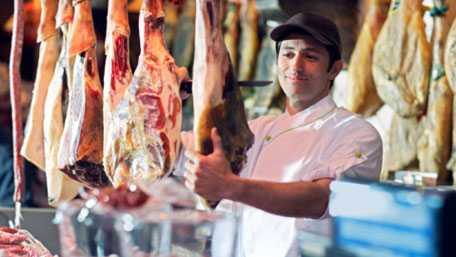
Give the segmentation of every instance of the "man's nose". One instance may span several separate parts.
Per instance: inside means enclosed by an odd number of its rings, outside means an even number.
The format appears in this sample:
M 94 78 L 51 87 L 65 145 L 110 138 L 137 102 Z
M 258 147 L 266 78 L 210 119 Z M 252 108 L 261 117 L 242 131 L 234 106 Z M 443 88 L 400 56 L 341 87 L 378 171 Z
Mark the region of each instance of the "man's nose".
M 291 67 L 296 70 L 299 70 L 304 69 L 304 57 L 301 53 L 297 53 L 291 61 Z

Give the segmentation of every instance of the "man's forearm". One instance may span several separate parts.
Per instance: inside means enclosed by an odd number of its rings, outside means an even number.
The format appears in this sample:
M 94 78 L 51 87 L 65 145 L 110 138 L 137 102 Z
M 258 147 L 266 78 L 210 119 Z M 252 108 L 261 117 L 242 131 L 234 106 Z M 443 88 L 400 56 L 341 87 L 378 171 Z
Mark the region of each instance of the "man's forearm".
M 231 179 L 228 183 L 225 197 L 230 200 L 241 202 L 274 214 L 286 216 L 314 218 L 320 218 L 326 209 L 329 199 L 329 187 L 330 179 L 323 179 L 312 182 L 304 182 L 306 181 L 284 183 L 272 182 L 248 179 L 237 177 Z

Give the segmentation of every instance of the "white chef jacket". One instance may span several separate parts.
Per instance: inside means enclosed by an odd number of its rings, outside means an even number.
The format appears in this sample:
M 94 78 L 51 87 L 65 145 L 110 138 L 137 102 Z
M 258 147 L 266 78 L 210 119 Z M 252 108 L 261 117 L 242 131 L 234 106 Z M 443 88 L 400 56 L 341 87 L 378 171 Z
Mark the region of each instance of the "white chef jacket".
M 255 136 L 254 143 L 247 153 L 247 162 L 239 175 L 246 178 L 277 182 L 310 181 L 322 178 L 338 179 L 343 173 L 358 177 L 378 179 L 381 170 L 382 156 L 382 143 L 379 135 L 374 127 L 360 117 L 342 108 L 338 108 L 329 95 L 308 108 L 298 113 L 291 115 L 286 112 L 276 117 L 267 116 L 258 118 L 248 123 Z M 286 217 L 272 214 L 250 206 L 228 200 L 222 200 L 216 210 L 235 213 L 240 219 L 238 247 L 237 252 L 237 257 L 292 257 L 299 256 L 295 236 L 298 229 L 316 230 L 321 229 L 328 230 L 327 213 L 319 220 L 311 219 Z

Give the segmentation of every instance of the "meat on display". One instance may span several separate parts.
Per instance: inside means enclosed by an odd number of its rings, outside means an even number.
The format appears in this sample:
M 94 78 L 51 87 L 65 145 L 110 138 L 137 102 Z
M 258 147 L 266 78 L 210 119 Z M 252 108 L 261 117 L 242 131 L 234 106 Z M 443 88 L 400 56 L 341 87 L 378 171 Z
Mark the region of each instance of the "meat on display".
M 162 177 L 169 173 L 174 166 L 180 147 L 180 137 L 182 114 L 181 100 L 179 94 L 180 83 L 183 78 L 181 68 L 177 67 L 176 63 L 167 48 L 164 36 L 164 5 L 163 0 L 148 0 L 143 2 L 140 14 L 139 24 L 141 51 L 140 57 L 130 85 L 125 91 L 121 101 L 117 105 L 113 113 L 120 132 L 114 139 L 113 143 L 118 149 L 118 154 L 115 158 L 113 166 L 108 173 L 115 186 L 131 181 L 153 181 Z
M 246 159 L 246 152 L 253 142 L 253 135 L 248 126 L 245 112 L 240 92 L 227 50 L 223 40 L 222 23 L 221 2 L 212 0 L 196 0 L 195 42 L 195 53 L 193 67 L 193 86 L 194 124 L 195 151 L 206 155 L 214 151 L 211 139 L 211 128 L 216 127 L 221 137 L 225 155 L 235 173 L 239 173 Z

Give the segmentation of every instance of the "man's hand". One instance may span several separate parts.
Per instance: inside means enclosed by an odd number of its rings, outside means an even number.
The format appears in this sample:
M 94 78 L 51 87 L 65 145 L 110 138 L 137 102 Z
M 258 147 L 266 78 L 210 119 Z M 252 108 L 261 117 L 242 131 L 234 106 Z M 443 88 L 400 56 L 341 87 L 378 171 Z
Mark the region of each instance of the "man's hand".
M 185 164 L 185 185 L 191 190 L 192 190 L 209 201 L 215 202 L 227 197 L 230 192 L 230 185 L 237 177 L 231 170 L 229 162 L 226 160 L 222 146 L 222 141 L 215 127 L 211 132 L 211 137 L 214 149 L 212 153 L 208 155 L 202 155 L 190 150 L 186 150 L 186 156 L 188 159 Z

